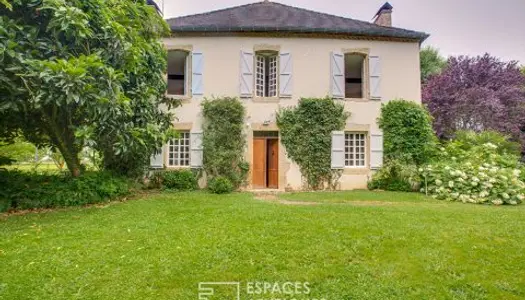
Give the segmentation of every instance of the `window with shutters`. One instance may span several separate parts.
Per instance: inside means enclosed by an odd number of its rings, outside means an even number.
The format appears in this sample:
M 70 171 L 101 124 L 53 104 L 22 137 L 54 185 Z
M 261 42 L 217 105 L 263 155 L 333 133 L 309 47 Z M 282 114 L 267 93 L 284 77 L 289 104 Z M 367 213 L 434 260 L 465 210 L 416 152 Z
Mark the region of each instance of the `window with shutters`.
M 366 167 L 366 134 L 362 133 L 346 132 L 345 135 L 345 167 Z
M 256 97 L 278 97 L 278 69 L 279 53 L 276 51 L 258 51 L 255 55 L 255 93 Z
M 184 166 L 190 166 L 190 131 L 184 131 L 179 133 L 179 138 L 170 140 L 168 147 L 168 166 L 173 167 Z
M 190 57 L 190 53 L 186 51 L 180 50 L 169 50 L 168 53 L 168 69 L 167 73 L 168 81 L 168 88 L 167 95 L 185 96 L 189 95 L 189 80 L 191 72 L 189 70 L 190 63 L 189 62 Z
M 345 85 L 345 98 L 365 98 L 365 73 L 366 67 L 365 69 L 366 56 L 361 53 L 347 53 L 344 58 L 345 70 L 344 69 Z

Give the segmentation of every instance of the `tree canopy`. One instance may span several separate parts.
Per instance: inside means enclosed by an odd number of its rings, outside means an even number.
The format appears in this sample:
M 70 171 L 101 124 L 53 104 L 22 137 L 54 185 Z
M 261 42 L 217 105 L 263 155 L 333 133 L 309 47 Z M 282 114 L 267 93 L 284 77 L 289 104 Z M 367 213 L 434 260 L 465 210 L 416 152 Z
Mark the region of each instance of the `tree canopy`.
M 423 100 L 434 118 L 434 129 L 441 138 L 450 138 L 458 130 L 472 130 L 476 131 L 493 130 L 510 135 L 516 140 L 524 141 L 521 129 L 525 120 L 525 91 L 523 87 L 525 83 L 525 78 L 520 72 L 517 62 L 504 62 L 495 57 L 486 54 L 478 57 L 451 57 L 448 62 L 448 67 L 439 75 L 431 77 L 423 89 Z
M 99 151 L 103 158 L 104 167 L 127 175 L 137 175 L 140 169 L 148 164 L 150 155 L 163 144 L 170 132 L 172 116 L 160 109 L 161 104 L 172 105 L 164 96 L 165 88 L 164 72 L 166 68 L 166 53 L 159 39 L 169 32 L 166 24 L 153 8 L 147 5 L 144 0 L 12 0 L 9 7 L 0 5 L 0 126 L 0 138 L 10 141 L 20 134 L 27 140 L 40 146 L 51 146 L 62 154 L 71 173 L 76 177 L 82 171 L 79 154 L 83 147 L 90 146 Z
M 447 59 L 440 55 L 439 50 L 430 46 L 427 46 L 420 51 L 420 57 L 421 79 L 422 82 L 426 82 L 430 76 L 440 74 L 447 64 Z

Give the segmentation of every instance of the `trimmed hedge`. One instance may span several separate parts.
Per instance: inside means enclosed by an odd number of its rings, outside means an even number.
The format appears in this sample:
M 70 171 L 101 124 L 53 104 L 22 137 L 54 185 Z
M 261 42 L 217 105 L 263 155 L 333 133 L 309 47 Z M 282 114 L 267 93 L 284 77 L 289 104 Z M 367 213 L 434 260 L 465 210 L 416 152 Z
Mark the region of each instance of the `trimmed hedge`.
M 82 176 L 77 178 L 62 175 L 29 173 L 17 171 L 0 171 L 0 211 L 50 208 L 61 207 L 76 206 L 106 202 L 129 193 L 131 186 L 131 182 L 127 179 L 122 177 L 118 177 L 106 172 L 98 172 L 86 173 Z

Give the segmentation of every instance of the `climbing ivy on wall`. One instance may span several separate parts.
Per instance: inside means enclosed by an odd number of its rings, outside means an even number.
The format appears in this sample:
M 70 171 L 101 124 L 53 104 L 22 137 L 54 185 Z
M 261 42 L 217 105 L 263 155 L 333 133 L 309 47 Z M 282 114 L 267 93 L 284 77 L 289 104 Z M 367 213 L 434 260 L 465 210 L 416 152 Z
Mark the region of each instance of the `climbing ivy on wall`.
M 245 115 L 245 110 L 241 102 L 236 98 L 225 97 L 206 100 L 202 103 L 204 120 L 203 129 L 203 168 L 209 181 L 217 177 L 226 177 L 236 189 L 245 183 L 249 169 L 249 165 L 244 159 L 244 153 L 246 142 L 246 138 L 243 132 L 243 127 Z
M 289 158 L 299 165 L 302 174 L 306 181 L 307 188 L 317 190 L 328 188 L 335 188 L 335 183 L 341 175 L 339 171 L 333 171 L 331 168 L 331 135 L 332 131 L 338 131 L 344 128 L 346 121 L 350 114 L 344 111 L 344 105 L 335 102 L 330 98 L 302 98 L 296 107 L 290 107 L 281 109 L 277 115 L 277 123 L 280 130 L 281 142 L 285 147 Z

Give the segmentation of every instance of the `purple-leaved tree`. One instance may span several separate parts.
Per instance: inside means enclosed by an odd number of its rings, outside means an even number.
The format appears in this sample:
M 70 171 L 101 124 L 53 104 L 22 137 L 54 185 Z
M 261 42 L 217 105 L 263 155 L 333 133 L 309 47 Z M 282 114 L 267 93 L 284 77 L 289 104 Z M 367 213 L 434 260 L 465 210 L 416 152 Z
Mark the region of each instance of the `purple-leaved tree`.
M 427 106 L 434 119 L 434 129 L 440 138 L 451 138 L 455 131 L 464 129 L 478 131 L 492 129 L 511 136 L 525 145 L 525 135 L 522 131 L 525 120 L 525 77 L 521 73 L 517 62 L 503 62 L 495 57 L 486 54 L 478 57 L 470 57 L 462 56 L 449 58 L 447 67 L 441 74 L 433 76 L 428 80 L 423 89 L 423 101 Z

